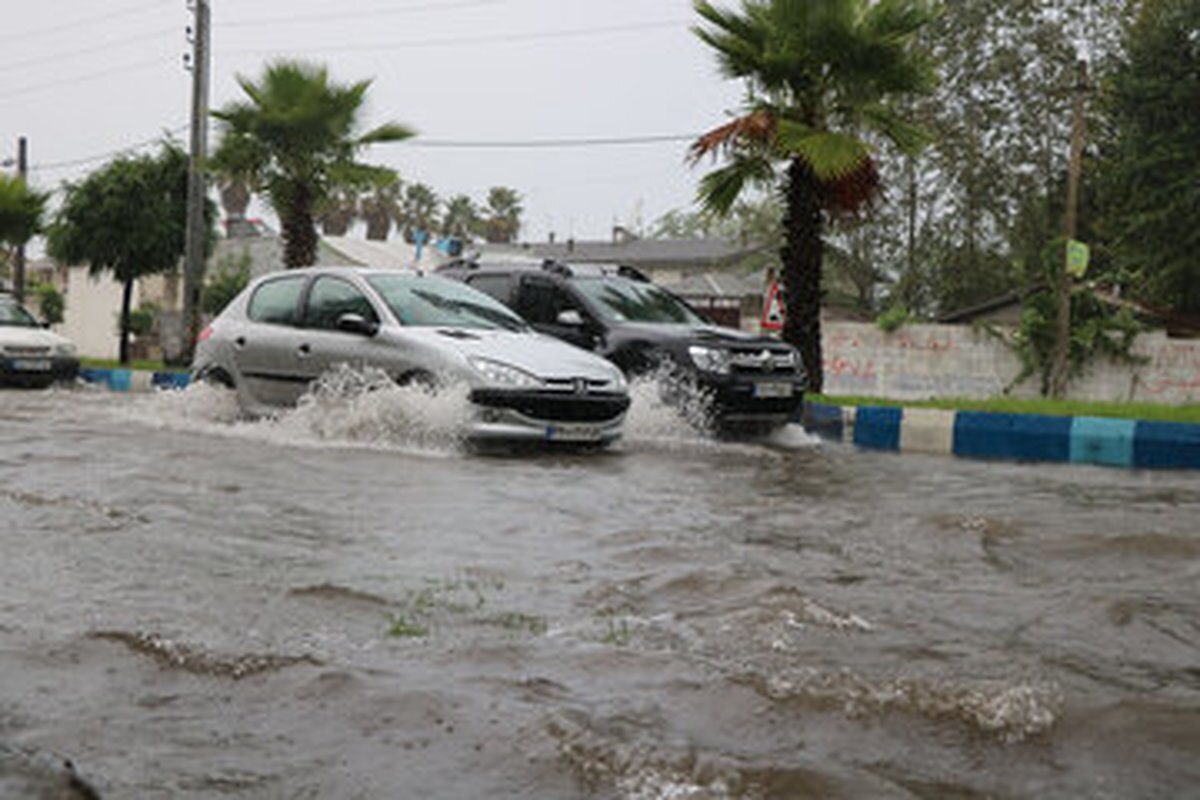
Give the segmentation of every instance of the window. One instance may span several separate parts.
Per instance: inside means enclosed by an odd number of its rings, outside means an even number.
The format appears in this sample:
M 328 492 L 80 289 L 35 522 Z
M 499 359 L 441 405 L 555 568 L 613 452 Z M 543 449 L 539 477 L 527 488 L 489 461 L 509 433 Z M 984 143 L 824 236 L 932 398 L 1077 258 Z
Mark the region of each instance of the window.
M 367 297 L 356 287 L 344 279 L 322 276 L 314 280 L 308 296 L 303 324 L 307 327 L 330 330 L 337 330 L 337 320 L 343 315 L 349 313 L 357 314 L 370 323 L 378 323 L 378 316 Z
M 29 327 L 40 327 L 35 318 L 24 308 L 15 302 L 4 298 L 0 298 L 0 326 Z
M 689 324 L 704 324 L 708 322 L 679 298 L 652 284 L 633 281 L 622 278 L 602 278 L 598 279 L 581 279 L 574 284 L 583 295 L 591 301 L 605 319 L 616 321 Z
M 560 312 L 571 309 L 578 310 L 577 306 L 563 289 L 551 282 L 536 278 L 526 280 L 522 283 L 518 311 L 528 321 L 535 324 L 556 324 Z
M 508 275 L 502 274 L 479 274 L 468 277 L 467 282 L 472 288 L 482 291 L 500 302 L 508 304 L 510 297 L 510 279 Z
M 303 275 L 276 279 L 264 283 L 255 290 L 248 307 L 248 316 L 252 321 L 293 326 L 296 322 L 296 308 L 304 281 Z
M 430 276 L 410 275 L 372 275 L 366 279 L 383 299 L 401 324 L 407 326 L 521 330 L 527 329 L 525 323 L 504 305 L 463 283 Z

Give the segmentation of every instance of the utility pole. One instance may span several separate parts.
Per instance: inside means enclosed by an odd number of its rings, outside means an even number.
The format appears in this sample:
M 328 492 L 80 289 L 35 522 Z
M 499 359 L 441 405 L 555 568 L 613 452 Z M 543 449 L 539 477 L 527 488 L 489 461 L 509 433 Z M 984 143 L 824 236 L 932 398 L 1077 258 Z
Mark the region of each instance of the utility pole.
M 25 276 L 26 268 L 25 247 L 23 243 L 18 245 L 15 252 L 13 276 L 14 284 L 14 294 L 18 303 L 23 303 L 25 294 Z M 21 184 L 27 186 L 28 163 L 27 158 L 27 137 L 21 136 L 18 140 L 17 175 Z
M 1085 101 L 1088 88 L 1088 64 L 1081 59 L 1078 63 L 1073 108 L 1071 151 L 1068 172 L 1068 186 L 1064 230 L 1065 239 L 1068 244 L 1075 239 L 1077 232 L 1078 197 L 1085 132 Z M 1052 396 L 1058 398 L 1064 395 L 1068 378 L 1071 310 L 1071 276 L 1068 268 L 1066 252 L 1064 253 L 1061 268 L 1057 276 L 1056 289 L 1058 305 L 1056 336 L 1051 365 L 1050 382 Z
M 189 171 L 188 175 L 184 278 L 181 361 L 190 362 L 196 340 L 200 331 L 200 300 L 205 268 L 205 248 L 207 233 L 204 214 L 206 202 L 207 184 L 204 172 L 207 158 L 207 136 L 209 80 L 209 37 L 210 15 L 208 0 L 190 0 L 190 7 L 194 14 L 190 68 L 193 73 Z

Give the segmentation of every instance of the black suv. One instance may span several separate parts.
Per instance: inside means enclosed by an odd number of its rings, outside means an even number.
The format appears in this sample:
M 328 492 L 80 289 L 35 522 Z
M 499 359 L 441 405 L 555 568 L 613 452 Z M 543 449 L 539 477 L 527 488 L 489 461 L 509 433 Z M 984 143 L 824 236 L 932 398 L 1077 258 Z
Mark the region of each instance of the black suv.
M 766 431 L 791 421 L 802 401 L 806 380 L 797 350 L 778 339 L 713 325 L 680 298 L 653 284 L 637 270 L 626 266 L 587 264 L 570 265 L 554 261 L 487 261 L 460 259 L 438 267 L 438 274 L 464 281 L 514 309 L 535 329 L 607 357 L 631 377 L 660 371 L 670 385 L 691 384 L 710 399 L 710 422 L 722 431 Z

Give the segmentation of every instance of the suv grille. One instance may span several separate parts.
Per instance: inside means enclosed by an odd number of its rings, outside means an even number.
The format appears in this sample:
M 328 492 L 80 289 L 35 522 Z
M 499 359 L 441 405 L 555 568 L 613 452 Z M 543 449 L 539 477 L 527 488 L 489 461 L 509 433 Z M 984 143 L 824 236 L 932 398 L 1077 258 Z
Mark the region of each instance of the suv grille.
M 764 348 L 749 350 L 731 350 L 731 366 L 734 372 L 741 374 L 757 374 L 790 373 L 795 371 L 797 364 L 796 355 L 790 351 L 782 351 Z
M 631 402 L 627 395 L 609 393 L 569 394 L 559 391 L 542 391 L 481 389 L 473 391 L 470 396 L 471 401 L 481 406 L 508 409 L 534 419 L 564 422 L 600 422 L 615 419 L 627 410 Z

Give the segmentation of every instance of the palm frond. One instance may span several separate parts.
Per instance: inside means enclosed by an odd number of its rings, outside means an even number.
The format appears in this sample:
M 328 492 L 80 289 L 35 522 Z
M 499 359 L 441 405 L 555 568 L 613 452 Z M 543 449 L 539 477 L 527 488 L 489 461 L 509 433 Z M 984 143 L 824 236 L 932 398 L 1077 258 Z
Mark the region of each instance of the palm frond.
M 765 108 L 759 108 L 703 134 L 689 147 L 689 158 L 693 163 L 708 155 L 716 155 L 722 151 L 728 151 L 740 145 L 769 146 L 776 136 L 777 122 L 775 115 Z
M 780 122 L 778 141 L 780 151 L 802 159 L 807 163 L 819 181 L 827 183 L 839 180 L 859 169 L 863 162 L 871 157 L 867 145 L 858 137 L 844 133 L 818 130 L 787 120 Z
M 728 164 L 713 171 L 702 177 L 698 189 L 698 201 L 707 210 L 723 216 L 728 214 L 745 188 L 752 185 L 759 186 L 772 184 L 776 178 L 775 166 L 770 159 L 758 154 L 735 153 Z

